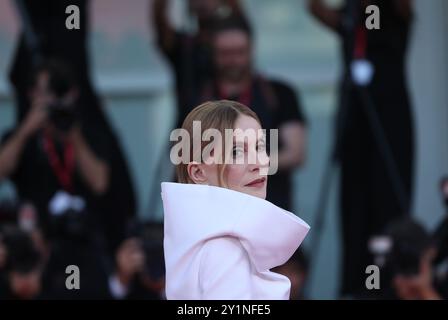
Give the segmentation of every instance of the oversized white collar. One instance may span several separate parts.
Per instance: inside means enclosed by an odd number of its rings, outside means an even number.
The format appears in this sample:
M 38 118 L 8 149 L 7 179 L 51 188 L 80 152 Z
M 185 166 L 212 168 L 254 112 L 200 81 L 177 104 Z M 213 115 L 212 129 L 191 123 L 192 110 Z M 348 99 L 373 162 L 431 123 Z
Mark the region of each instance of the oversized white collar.
M 161 186 L 162 190 L 161 194 L 164 208 L 165 242 L 172 248 L 177 248 L 181 251 L 197 246 L 209 239 L 222 236 L 230 236 L 238 238 L 245 249 L 258 272 L 262 272 L 283 264 L 289 259 L 302 242 L 310 228 L 308 224 L 295 215 L 263 199 L 239 192 L 224 188 L 204 185 L 163 182 Z

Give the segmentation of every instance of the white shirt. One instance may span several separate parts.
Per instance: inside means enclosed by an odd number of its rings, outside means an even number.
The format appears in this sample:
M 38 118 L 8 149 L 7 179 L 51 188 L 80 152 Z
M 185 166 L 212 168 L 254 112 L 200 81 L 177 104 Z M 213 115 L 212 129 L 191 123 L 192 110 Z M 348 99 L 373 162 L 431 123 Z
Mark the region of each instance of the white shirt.
M 289 259 L 302 242 L 310 228 L 305 222 L 290 212 L 284 210 L 265 200 L 243 193 L 224 188 L 192 184 L 164 183 L 162 185 L 162 196 L 164 211 L 164 246 L 166 273 L 166 299 L 199 300 L 204 299 L 225 300 L 229 299 L 266 300 L 289 299 L 290 282 L 287 277 L 270 271 L 270 269 L 283 264 Z

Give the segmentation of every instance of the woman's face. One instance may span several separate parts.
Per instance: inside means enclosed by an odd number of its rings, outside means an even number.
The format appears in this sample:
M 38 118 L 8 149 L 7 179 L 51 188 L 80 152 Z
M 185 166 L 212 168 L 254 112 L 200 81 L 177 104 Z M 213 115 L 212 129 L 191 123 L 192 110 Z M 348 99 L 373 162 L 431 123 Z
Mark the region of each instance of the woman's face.
M 265 137 L 262 133 L 260 125 L 254 118 L 244 115 L 240 115 L 237 119 L 234 129 L 241 129 L 239 130 L 234 130 L 232 152 L 231 151 L 232 164 L 226 164 L 223 177 L 227 188 L 264 199 L 266 198 L 267 176 L 269 162 L 269 158 L 266 152 L 265 141 Z M 206 177 L 208 185 L 219 186 L 219 167 L 215 164 L 202 164 L 205 177 Z M 253 138 L 243 138 L 244 136 L 249 137 L 248 132 L 254 132 Z

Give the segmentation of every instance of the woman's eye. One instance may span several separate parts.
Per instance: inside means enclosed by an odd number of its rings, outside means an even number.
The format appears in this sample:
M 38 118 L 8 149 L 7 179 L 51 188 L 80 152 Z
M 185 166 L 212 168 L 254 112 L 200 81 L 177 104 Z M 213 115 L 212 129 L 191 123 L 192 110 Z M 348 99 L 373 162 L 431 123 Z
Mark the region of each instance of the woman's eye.
M 244 150 L 241 148 L 234 148 L 233 151 L 233 157 L 238 157 L 244 154 Z
M 260 152 L 265 151 L 266 149 L 266 148 L 265 144 L 261 144 L 257 145 L 257 151 Z

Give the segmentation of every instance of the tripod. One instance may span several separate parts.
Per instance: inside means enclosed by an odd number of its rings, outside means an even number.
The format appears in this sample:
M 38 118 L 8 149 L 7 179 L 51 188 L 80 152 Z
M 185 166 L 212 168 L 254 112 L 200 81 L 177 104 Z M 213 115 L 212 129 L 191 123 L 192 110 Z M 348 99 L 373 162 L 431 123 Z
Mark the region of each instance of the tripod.
M 355 0 L 349 0 L 347 3 L 346 14 L 342 23 L 343 35 L 346 40 L 344 44 L 344 53 L 346 58 L 344 62 L 345 72 L 336 131 L 336 137 L 321 181 L 313 229 L 314 229 L 313 236 L 311 240 L 311 251 L 316 261 L 322 237 L 322 231 L 325 224 L 325 215 L 332 183 L 337 165 L 341 160 L 342 146 L 346 138 L 347 130 L 348 117 L 353 106 L 350 102 L 351 95 L 355 94 L 359 97 L 360 105 L 365 116 L 376 147 L 384 164 L 387 175 L 392 187 L 393 194 L 396 199 L 402 213 L 408 213 L 410 209 L 409 206 L 409 194 L 407 194 L 402 178 L 399 173 L 398 167 L 393 155 L 392 150 L 377 112 L 376 106 L 369 91 L 368 86 L 371 80 L 371 76 L 364 79 L 360 75 L 362 67 L 354 54 L 357 43 L 356 32 L 361 20 L 360 12 L 362 8 L 359 1 Z

